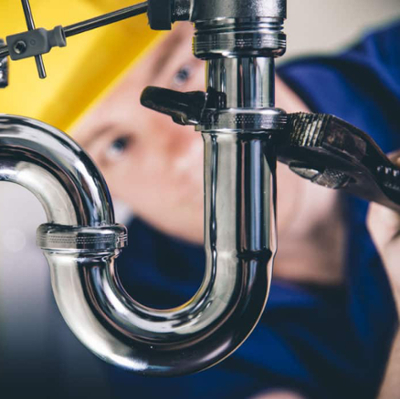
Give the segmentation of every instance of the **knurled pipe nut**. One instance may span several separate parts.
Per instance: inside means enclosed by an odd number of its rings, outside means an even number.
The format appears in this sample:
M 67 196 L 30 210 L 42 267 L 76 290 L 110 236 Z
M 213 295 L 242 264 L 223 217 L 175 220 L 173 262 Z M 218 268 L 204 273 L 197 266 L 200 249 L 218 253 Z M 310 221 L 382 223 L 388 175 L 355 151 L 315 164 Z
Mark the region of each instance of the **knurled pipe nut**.
M 277 109 L 272 109 L 267 113 L 256 113 L 240 112 L 240 109 L 236 112 L 224 112 L 224 111 L 212 113 L 205 116 L 197 127 L 196 130 L 204 132 L 207 131 L 229 131 L 236 132 L 245 131 L 250 133 L 253 131 L 255 132 L 277 130 L 284 130 L 287 124 L 287 115 L 284 111 Z
M 127 230 L 125 226 L 116 224 L 117 225 L 94 227 L 85 227 L 67 226 L 51 224 L 44 224 L 39 227 L 37 231 L 37 245 L 44 250 L 88 250 L 99 251 L 103 250 L 110 251 L 124 248 L 127 244 Z
M 277 57 L 281 56 L 285 53 L 287 44 L 286 39 L 286 35 L 282 33 L 266 34 L 261 35 L 257 33 L 253 34 L 247 33 L 239 34 L 235 33 L 215 34 L 198 33 L 195 37 L 193 46 L 195 55 L 201 58 L 207 58 L 207 55 L 218 54 L 242 55 L 245 54 L 269 56 Z
M 221 50 L 228 48 L 246 48 L 267 49 L 286 48 L 286 39 L 283 35 L 281 36 L 273 36 L 273 35 L 254 38 L 248 37 L 239 37 L 233 38 L 221 36 L 215 36 L 209 35 L 211 36 L 200 37 L 195 38 L 195 48 L 199 50 L 205 51 L 210 47 L 213 49 L 221 48 Z

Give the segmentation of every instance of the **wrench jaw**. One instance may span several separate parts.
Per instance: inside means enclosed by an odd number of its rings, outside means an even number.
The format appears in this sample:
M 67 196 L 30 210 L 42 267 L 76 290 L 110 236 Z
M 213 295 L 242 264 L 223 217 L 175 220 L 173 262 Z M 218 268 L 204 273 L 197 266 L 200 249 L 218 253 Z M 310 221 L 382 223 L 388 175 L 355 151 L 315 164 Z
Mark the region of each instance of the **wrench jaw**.
M 400 169 L 392 163 L 370 136 L 359 129 L 337 117 L 330 115 L 320 114 L 296 113 L 289 115 L 285 133 L 277 145 L 278 159 L 289 166 L 292 171 L 302 177 L 322 186 L 333 189 L 340 189 L 367 200 L 379 203 L 400 212 Z

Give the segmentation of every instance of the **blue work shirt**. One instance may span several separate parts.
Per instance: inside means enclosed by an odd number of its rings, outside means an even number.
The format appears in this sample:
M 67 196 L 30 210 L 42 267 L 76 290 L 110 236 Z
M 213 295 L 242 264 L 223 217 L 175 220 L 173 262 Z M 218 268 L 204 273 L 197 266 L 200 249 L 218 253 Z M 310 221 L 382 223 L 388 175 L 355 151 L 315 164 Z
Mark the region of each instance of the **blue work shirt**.
M 248 340 L 229 358 L 217 366 L 199 374 L 168 379 L 143 377 L 110 367 L 115 394 L 125 398 L 129 392 L 136 398 L 244 398 L 262 392 L 279 388 L 293 390 L 311 398 L 372 398 L 376 396 L 390 348 L 396 320 L 396 314 L 386 275 L 365 226 L 367 203 L 347 195 L 343 200 L 346 212 L 347 230 L 347 252 L 344 284 L 336 287 L 296 284 L 274 279 L 266 310 L 259 324 Z M 385 153 L 400 147 L 400 23 L 371 34 L 359 44 L 338 56 L 306 58 L 279 67 L 279 75 L 303 100 L 312 112 L 335 114 L 371 135 Z M 202 280 L 205 260 L 203 249 L 169 237 L 152 228 L 136 218 L 129 225 L 129 246 L 122 254 L 118 262 L 118 270 L 123 284 L 134 298 L 148 305 L 162 307 L 178 305 L 195 293 Z

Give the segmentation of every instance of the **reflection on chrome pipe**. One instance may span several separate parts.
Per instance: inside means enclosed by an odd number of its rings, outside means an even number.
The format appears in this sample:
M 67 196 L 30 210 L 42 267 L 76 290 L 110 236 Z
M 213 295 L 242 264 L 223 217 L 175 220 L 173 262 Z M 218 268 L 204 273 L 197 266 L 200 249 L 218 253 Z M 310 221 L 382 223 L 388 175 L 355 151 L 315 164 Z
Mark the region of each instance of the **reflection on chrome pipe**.
M 274 107 L 275 101 L 275 86 L 274 82 L 275 76 L 275 62 L 273 58 L 257 57 L 247 57 L 245 58 L 218 58 L 207 61 L 207 75 L 208 87 L 213 87 L 217 92 L 226 94 L 226 101 L 225 108 L 245 108 L 255 110 L 263 109 Z
M 209 367 L 224 359 L 242 343 L 255 326 L 265 306 L 271 279 L 272 260 L 275 253 L 275 168 L 274 155 L 263 140 L 254 135 L 204 134 L 205 148 L 205 243 L 207 258 L 205 276 L 201 287 L 192 300 L 180 307 L 168 310 L 155 310 L 141 305 L 128 296 L 118 278 L 115 261 L 126 242 L 126 228 L 114 224 L 113 207 L 103 178 L 91 161 L 75 142 L 62 133 L 40 122 L 9 116 L 0 116 L 0 180 L 14 182 L 27 188 L 40 200 L 45 209 L 49 223 L 38 227 L 38 244 L 43 250 L 50 267 L 53 290 L 62 315 L 81 342 L 102 359 L 126 369 L 149 375 L 171 376 L 199 371 Z
M 45 252 L 52 269 L 52 280 L 57 301 L 66 321 L 83 343 L 102 358 L 112 363 L 144 374 L 169 376 L 195 372 L 210 367 L 227 356 L 243 342 L 257 322 L 264 308 L 271 278 L 271 262 L 275 248 L 274 239 L 261 231 L 269 231 L 270 225 L 274 226 L 273 197 L 264 198 L 264 193 L 274 193 L 268 188 L 272 183 L 273 176 L 265 157 L 263 144 L 259 140 L 243 141 L 229 135 L 214 136 L 206 135 L 206 247 L 207 259 L 205 277 L 201 288 L 191 301 L 179 308 L 159 311 L 145 307 L 132 300 L 124 291 L 118 278 L 114 262 L 119 250 L 108 253 L 73 253 L 69 251 L 54 251 L 55 244 L 64 236 L 52 226 L 43 226 L 38 235 L 44 239 L 40 246 L 54 248 Z M 256 167 L 249 162 L 251 157 L 256 159 Z M 249 224 L 250 215 L 259 215 Z
M 41 122 L 25 118 L 4 115 L 0 115 L 0 181 L 6 181 L 18 184 L 28 189 L 40 200 L 46 213 L 49 223 L 86 226 L 96 226 L 115 223 L 112 202 L 103 177 L 82 149 L 67 136 L 56 129 Z

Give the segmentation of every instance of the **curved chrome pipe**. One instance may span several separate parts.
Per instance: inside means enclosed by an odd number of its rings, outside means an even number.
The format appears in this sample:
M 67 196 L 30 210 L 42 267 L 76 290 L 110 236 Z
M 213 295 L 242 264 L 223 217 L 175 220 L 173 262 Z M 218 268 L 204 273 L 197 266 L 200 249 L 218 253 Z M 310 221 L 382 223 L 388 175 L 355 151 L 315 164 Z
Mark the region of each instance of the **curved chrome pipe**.
M 104 179 L 87 155 L 76 143 L 63 133 L 52 127 L 41 122 L 19 117 L 4 115 L 0 115 L 0 181 L 6 181 L 18 184 L 26 188 L 34 194 L 43 205 L 49 223 L 68 225 L 95 226 L 114 224 L 114 214 L 112 202 Z
M 72 330 L 83 343 L 100 358 L 123 368 L 144 374 L 170 376 L 200 371 L 224 359 L 242 343 L 255 326 L 265 306 L 271 279 L 272 260 L 275 253 L 275 201 L 274 156 L 264 140 L 254 135 L 219 134 L 204 134 L 205 146 L 205 245 L 207 256 L 206 269 L 203 284 L 192 300 L 180 307 L 168 310 L 156 310 L 140 305 L 127 295 L 117 276 L 115 260 L 126 241 L 126 230 L 114 224 L 113 206 L 104 179 L 85 153 L 74 141 L 54 128 L 33 120 L 3 115 L 0 119 L 0 180 L 19 184 L 31 191 L 41 202 L 46 212 L 49 223 L 38 228 L 38 243 L 43 249 L 50 267 L 53 290 L 61 313 Z

